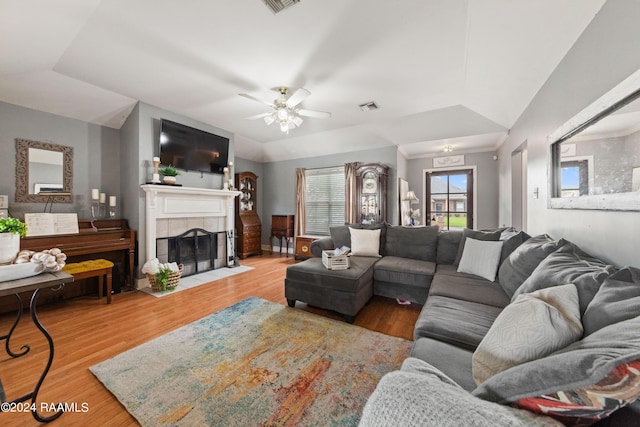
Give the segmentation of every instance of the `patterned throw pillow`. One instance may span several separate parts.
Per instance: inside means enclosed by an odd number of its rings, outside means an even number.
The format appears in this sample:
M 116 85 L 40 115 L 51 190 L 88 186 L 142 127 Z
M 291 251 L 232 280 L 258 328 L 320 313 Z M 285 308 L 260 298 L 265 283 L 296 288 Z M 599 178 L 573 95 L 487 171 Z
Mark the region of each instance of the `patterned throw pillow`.
M 473 354 L 472 363 L 472 373 L 476 384 L 480 384 L 489 378 L 512 367 L 534 360 L 539 359 L 567 346 L 581 338 L 583 329 L 580 319 L 577 288 L 572 284 L 568 284 L 521 295 L 501 312 Z
M 564 391 L 533 397 L 519 399 L 513 406 L 555 418 L 568 426 L 587 426 L 607 417 L 617 410 L 636 400 L 640 397 L 640 360 L 635 360 L 616 367 L 603 379 L 597 383 L 587 387 Z

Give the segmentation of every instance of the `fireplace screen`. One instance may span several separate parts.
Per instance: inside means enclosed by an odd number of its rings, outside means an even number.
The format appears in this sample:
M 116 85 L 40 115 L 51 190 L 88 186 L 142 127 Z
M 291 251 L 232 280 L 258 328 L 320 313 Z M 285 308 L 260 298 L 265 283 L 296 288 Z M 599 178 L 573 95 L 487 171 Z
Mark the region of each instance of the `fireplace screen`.
M 160 262 L 175 262 L 184 266 L 183 277 L 215 269 L 215 261 L 217 257 L 217 252 L 218 232 L 210 232 L 200 228 L 193 228 L 177 236 L 161 238 L 156 239 L 156 252 Z

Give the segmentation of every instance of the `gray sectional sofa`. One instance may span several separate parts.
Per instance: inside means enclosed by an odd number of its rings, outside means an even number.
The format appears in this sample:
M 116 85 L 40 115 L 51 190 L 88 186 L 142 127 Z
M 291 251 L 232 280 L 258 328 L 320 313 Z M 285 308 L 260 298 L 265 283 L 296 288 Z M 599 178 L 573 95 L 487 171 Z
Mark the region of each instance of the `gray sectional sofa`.
M 318 271 L 318 261 L 308 260 L 290 267 L 285 284 L 285 293 L 291 306 L 298 300 L 354 316 L 371 294 L 403 299 L 424 305 L 414 329 L 414 347 L 401 370 L 385 375 L 368 401 L 360 425 L 557 425 L 558 420 L 569 425 L 640 425 L 640 333 L 640 270 L 633 267 L 617 268 L 589 255 L 571 242 L 543 235 L 532 237 L 511 229 L 438 232 L 434 227 L 409 228 L 384 225 L 380 227 L 379 257 L 352 257 L 352 265 L 358 265 L 358 297 L 343 287 L 349 280 L 331 288 L 326 299 L 324 289 L 340 271 L 322 270 L 323 277 L 315 282 L 313 277 Z M 323 250 L 345 245 L 351 247 L 350 227 L 332 228 L 332 237 L 315 241 L 311 250 L 317 258 Z M 335 302 L 343 298 L 359 301 L 345 309 Z M 303 293 L 305 280 L 313 289 L 307 294 Z

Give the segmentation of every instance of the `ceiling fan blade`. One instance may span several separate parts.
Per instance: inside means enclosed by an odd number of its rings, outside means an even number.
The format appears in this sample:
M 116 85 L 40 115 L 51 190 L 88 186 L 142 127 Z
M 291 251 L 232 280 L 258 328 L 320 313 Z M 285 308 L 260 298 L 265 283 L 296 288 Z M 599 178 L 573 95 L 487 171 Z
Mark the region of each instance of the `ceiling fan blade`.
M 238 95 L 246 98 L 260 103 L 265 104 L 269 106 L 274 107 L 274 104 L 271 102 L 265 101 L 248 94 L 242 93 L 241 93 Z
M 297 110 L 297 113 L 302 116 L 325 119 L 331 118 L 331 114 L 330 112 L 326 112 L 310 110 L 300 109 L 301 110 Z
M 307 89 L 303 88 L 298 88 L 286 101 L 286 105 L 291 108 L 295 107 L 295 106 L 301 102 L 311 94 Z
M 271 111 L 266 113 L 263 113 L 256 115 L 244 118 L 247 120 L 252 120 L 264 118 L 264 117 L 272 115 Z

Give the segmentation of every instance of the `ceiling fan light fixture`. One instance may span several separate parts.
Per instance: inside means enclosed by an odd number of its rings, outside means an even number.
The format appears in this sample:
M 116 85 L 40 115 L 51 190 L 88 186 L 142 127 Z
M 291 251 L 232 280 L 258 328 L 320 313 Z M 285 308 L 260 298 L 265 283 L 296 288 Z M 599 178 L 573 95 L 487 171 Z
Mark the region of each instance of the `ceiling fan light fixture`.
M 267 125 L 270 125 L 275 122 L 275 119 L 272 113 L 271 115 L 264 116 L 264 120 Z
M 267 125 L 278 123 L 282 132 L 288 133 L 290 130 L 301 126 L 304 120 L 300 116 L 319 118 L 326 119 L 331 117 L 331 113 L 326 112 L 303 109 L 296 107 L 311 94 L 307 89 L 301 88 L 296 89 L 290 96 L 287 96 L 290 90 L 286 87 L 280 87 L 276 89 L 280 92 L 280 97 L 271 102 L 265 101 L 250 95 L 243 93 L 238 94 L 245 98 L 265 104 L 273 109 L 269 112 L 249 117 L 246 119 L 257 119 L 262 118 Z
M 277 113 L 277 117 L 279 121 L 287 121 L 289 118 L 289 113 L 287 108 L 285 107 L 279 107 L 276 112 Z

